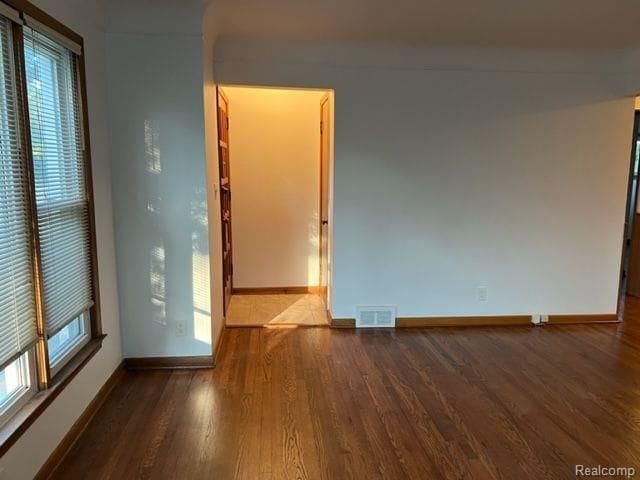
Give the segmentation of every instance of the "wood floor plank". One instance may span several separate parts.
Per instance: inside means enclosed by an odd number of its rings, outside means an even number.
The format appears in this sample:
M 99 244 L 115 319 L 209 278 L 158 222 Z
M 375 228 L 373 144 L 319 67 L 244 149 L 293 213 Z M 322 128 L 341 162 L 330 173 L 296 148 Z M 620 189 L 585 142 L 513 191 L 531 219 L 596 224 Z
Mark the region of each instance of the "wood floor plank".
M 248 328 L 227 330 L 215 370 L 127 372 L 52 477 L 56 479 L 267 479 L 402 479 L 406 478 L 453 479 L 552 479 L 575 478 L 575 464 L 640 467 L 640 299 L 628 299 L 624 323 L 615 325 L 560 325 L 537 327 L 418 328 L 409 330 L 336 330 L 324 328 Z

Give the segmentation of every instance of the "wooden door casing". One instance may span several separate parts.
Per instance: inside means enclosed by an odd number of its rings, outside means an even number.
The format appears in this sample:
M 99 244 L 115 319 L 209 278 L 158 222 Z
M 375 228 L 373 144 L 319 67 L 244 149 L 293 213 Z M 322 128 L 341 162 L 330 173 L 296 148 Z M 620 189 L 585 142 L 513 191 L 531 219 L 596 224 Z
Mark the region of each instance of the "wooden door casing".
M 231 187 L 229 141 L 229 104 L 228 99 L 219 87 L 217 93 L 218 137 L 218 147 L 220 194 L 221 217 L 222 231 L 222 257 L 224 304 L 224 314 L 226 314 L 233 287 L 233 267 L 232 244 L 231 201 Z
M 635 161 L 638 153 L 638 148 L 640 137 L 640 112 L 636 111 L 634 117 L 634 126 L 629 177 L 629 188 L 627 208 L 625 220 L 625 236 L 623 244 L 622 263 L 622 269 L 620 287 L 620 295 L 629 295 L 640 297 L 640 214 L 638 211 L 638 190 L 639 186 L 637 166 Z
M 319 283 L 320 291 L 326 307 L 327 305 L 328 271 L 328 238 L 329 206 L 329 152 L 330 144 L 329 140 L 330 130 L 330 109 L 329 95 L 322 98 L 320 106 L 320 115 L 321 119 L 320 124 L 320 184 L 319 233 Z

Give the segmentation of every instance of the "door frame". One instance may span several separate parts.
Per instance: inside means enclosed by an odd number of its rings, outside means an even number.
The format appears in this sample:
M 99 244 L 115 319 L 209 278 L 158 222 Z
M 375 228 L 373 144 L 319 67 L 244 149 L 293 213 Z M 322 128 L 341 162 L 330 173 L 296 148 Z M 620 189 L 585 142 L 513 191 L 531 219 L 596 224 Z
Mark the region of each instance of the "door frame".
M 318 239 L 319 283 L 319 290 L 325 301 L 325 308 L 329 311 L 329 240 L 330 236 L 329 231 L 331 224 L 331 197 L 330 193 L 331 163 L 331 136 L 332 127 L 331 114 L 332 114 L 330 93 L 326 93 L 320 100 L 320 158 L 319 181 L 320 185 L 319 192 Z M 324 280 L 325 285 L 323 285 L 323 238 L 324 240 L 323 229 L 324 220 L 322 214 L 325 201 L 327 206 L 327 220 L 326 257 L 324 260 L 326 264 L 326 274 Z M 323 158 L 326 154 L 326 193 L 324 192 L 323 177 L 322 173 L 323 169 Z M 327 108 L 328 126 L 323 126 L 323 109 Z
M 332 89 L 326 89 L 326 94 L 320 99 L 320 114 L 322 114 L 322 105 L 327 102 L 328 108 L 329 127 L 327 130 L 327 215 L 328 222 L 327 229 L 327 249 L 326 262 L 327 264 L 325 305 L 329 322 L 331 322 L 331 311 L 333 296 L 332 282 L 333 272 L 333 235 L 334 231 L 333 227 L 334 215 L 334 182 L 335 128 L 335 91 Z M 322 185 L 320 185 L 319 206 L 319 240 L 322 230 Z M 322 246 L 319 241 L 319 273 L 321 276 L 321 253 Z M 320 174 L 319 182 L 321 183 L 322 179 Z M 322 143 L 322 135 L 320 140 Z
M 220 97 L 223 98 L 227 106 L 227 141 L 229 138 L 229 101 L 221 85 L 216 85 L 216 94 L 215 98 L 216 112 L 216 149 L 218 160 L 217 164 L 218 172 L 218 184 L 219 208 L 218 215 L 220 219 L 221 239 L 220 252 L 216 252 L 222 259 L 222 268 L 220 274 L 222 277 L 222 290 L 223 316 L 226 324 L 226 317 L 228 308 L 225 291 L 226 286 L 225 269 L 224 262 L 225 223 L 222 200 L 223 192 L 222 178 L 223 173 L 222 168 L 222 164 L 223 160 L 220 154 L 221 147 L 220 128 L 219 122 L 220 120 Z M 231 245 L 229 250 L 231 269 L 231 291 L 233 291 L 233 255 L 232 232 L 232 220 L 230 217 L 229 222 L 229 241 Z M 228 181 L 229 197 L 231 197 L 230 149 L 228 140 L 226 144 L 227 155 L 229 164 L 228 171 Z M 232 199 L 230 198 L 229 214 L 231 215 L 232 206 L 231 205 Z
M 327 292 L 326 296 L 327 300 L 326 307 L 330 321 L 332 298 L 333 243 L 334 183 L 334 154 L 335 148 L 334 143 L 335 121 L 335 92 L 332 88 L 309 87 L 296 87 L 264 84 L 263 85 L 238 83 L 222 83 L 216 84 L 216 120 L 218 109 L 218 93 L 221 92 L 224 96 L 224 86 L 231 86 L 276 89 L 295 89 L 322 92 L 325 94 L 321 97 L 321 103 L 326 100 L 329 106 L 328 152 L 327 167 L 328 171 L 327 180 L 328 212 L 327 251 Z M 217 205 L 217 212 L 218 218 L 222 219 L 222 206 L 220 201 Z M 218 147 L 219 145 L 218 131 L 216 130 L 216 152 L 219 157 Z M 222 290 L 222 299 L 224 303 L 224 279 L 223 277 Z M 223 253 L 223 248 L 221 243 L 220 252 L 215 252 L 222 257 Z M 322 219 L 319 217 L 319 228 L 322 228 Z M 225 325 L 226 323 L 226 309 L 223 313 Z M 218 157 L 217 168 L 220 169 L 219 164 L 220 160 Z M 219 275 L 224 276 L 224 271 L 221 271 Z M 319 206 L 322 199 L 319 199 Z M 220 171 L 217 172 L 219 177 Z
M 640 126 L 640 110 L 634 110 L 634 118 L 631 142 L 631 151 L 628 174 L 627 195 L 625 205 L 625 220 L 623 232 L 622 247 L 620 267 L 617 306 L 616 312 L 619 320 L 623 320 L 629 265 L 631 250 L 634 221 L 638 206 L 638 195 L 640 192 L 640 177 L 633 192 L 633 182 L 637 141 L 640 137 L 637 133 Z

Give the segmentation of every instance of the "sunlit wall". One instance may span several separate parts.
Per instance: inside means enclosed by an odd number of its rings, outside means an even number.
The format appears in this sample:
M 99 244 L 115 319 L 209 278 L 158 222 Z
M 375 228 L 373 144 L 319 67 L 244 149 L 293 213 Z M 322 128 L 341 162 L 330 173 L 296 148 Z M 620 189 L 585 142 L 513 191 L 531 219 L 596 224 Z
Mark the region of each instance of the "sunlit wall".
M 589 59 L 548 52 L 407 49 L 399 46 L 237 41 L 226 39 L 218 42 L 215 58 L 216 76 L 221 83 L 333 88 L 335 92 L 335 130 L 332 313 L 337 318 L 354 318 L 357 305 L 395 305 L 399 316 L 496 315 L 547 313 L 614 313 L 616 309 L 634 98 L 624 98 L 610 74 L 598 72 L 575 74 Z M 479 285 L 488 288 L 487 300 L 478 300 Z
M 109 82 L 114 211 L 124 356 L 211 355 L 211 303 L 208 218 L 203 125 L 202 42 L 200 37 L 187 34 L 168 35 L 109 33 L 107 37 L 108 77 Z

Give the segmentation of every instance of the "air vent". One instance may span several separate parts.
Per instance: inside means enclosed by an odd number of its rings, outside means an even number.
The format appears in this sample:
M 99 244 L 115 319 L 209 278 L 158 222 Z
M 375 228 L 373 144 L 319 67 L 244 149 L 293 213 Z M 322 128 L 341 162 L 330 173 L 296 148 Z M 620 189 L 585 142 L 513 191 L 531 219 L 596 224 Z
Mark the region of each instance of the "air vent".
M 358 328 L 364 328 L 395 327 L 396 311 L 395 307 L 380 307 L 369 306 L 365 307 L 357 307 L 356 326 Z

